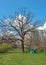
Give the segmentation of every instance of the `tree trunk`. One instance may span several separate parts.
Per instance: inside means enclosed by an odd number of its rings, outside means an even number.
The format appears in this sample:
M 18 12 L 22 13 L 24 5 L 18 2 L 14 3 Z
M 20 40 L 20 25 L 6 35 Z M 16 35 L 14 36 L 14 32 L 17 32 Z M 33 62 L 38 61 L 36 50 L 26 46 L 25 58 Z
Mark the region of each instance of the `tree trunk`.
M 24 53 L 24 41 L 22 39 L 22 50 Z

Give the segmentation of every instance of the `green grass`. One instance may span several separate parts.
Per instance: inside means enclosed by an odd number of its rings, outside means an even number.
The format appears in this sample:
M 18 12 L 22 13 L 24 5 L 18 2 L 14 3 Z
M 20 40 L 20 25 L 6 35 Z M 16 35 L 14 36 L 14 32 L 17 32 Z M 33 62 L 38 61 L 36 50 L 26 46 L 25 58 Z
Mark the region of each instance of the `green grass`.
M 0 53 L 0 65 L 46 65 L 46 53 L 41 53 L 35 54 L 23 53 L 19 52 L 21 53 L 17 52 L 19 53 L 14 52 L 12 53 Z

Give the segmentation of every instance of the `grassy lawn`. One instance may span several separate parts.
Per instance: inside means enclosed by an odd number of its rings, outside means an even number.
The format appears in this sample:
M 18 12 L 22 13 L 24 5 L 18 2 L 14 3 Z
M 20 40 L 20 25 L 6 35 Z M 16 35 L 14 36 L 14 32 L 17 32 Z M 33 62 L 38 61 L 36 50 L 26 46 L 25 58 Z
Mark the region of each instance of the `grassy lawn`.
M 19 53 L 14 52 L 12 53 L 0 53 L 0 65 L 46 65 L 46 53 L 33 54 L 25 53 L 23 53 L 19 52 L 21 53 L 17 52 Z

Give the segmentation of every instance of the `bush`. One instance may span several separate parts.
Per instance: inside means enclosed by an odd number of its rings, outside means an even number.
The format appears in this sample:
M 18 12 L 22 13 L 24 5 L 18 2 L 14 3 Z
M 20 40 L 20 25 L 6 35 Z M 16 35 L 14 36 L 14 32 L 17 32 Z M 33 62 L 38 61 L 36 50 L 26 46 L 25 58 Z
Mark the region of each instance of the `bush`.
M 0 44 L 0 53 L 3 52 L 1 53 L 6 52 L 13 47 L 12 46 L 12 45 L 8 43 L 2 43 L 4 44 Z

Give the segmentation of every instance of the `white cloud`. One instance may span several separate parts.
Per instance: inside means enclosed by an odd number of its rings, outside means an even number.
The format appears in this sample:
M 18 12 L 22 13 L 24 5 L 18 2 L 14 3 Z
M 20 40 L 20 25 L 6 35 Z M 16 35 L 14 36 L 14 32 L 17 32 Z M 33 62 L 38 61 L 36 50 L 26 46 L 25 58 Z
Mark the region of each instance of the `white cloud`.
M 46 21 L 43 26 L 38 27 L 38 30 L 46 30 Z
M 37 30 L 43 30 L 43 27 L 41 26 L 37 28 L 39 29 Z
M 43 29 L 46 29 L 46 21 L 43 26 Z

